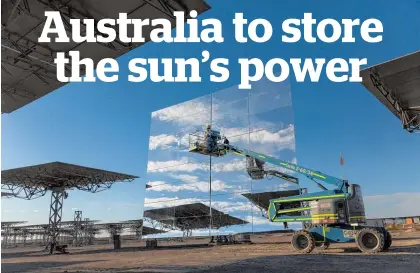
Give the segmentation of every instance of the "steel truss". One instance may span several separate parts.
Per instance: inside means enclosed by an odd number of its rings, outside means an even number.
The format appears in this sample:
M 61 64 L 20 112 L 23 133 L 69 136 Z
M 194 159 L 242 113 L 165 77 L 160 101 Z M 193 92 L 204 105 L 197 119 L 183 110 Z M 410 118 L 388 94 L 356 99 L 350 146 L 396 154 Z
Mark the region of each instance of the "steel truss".
M 105 228 L 110 235 L 109 240 L 110 244 L 111 242 L 112 244 L 114 235 L 120 235 L 123 231 L 126 228 L 124 224 L 120 223 L 117 223 L 113 224 L 107 224 L 105 227 Z
M 420 108 L 414 116 L 409 114 L 409 113 L 401 104 L 392 91 L 386 85 L 381 79 L 378 73 L 374 67 L 369 70 L 370 74 L 370 78 L 374 86 L 386 99 L 392 106 L 397 113 L 398 113 L 403 125 L 403 128 L 409 132 L 412 133 L 416 131 L 420 131 L 420 123 L 417 121 L 420 120 Z
M 116 182 L 130 182 L 137 177 L 118 173 L 110 172 L 57 162 L 58 163 L 51 163 L 35 166 L 11 170 L 2 171 L 2 183 L 1 188 L 9 192 L 18 198 L 27 199 L 34 199 L 44 196 L 48 190 L 54 191 L 54 189 L 60 186 L 66 189 L 75 188 L 79 190 L 95 193 L 108 189 Z
M 182 11 L 186 13 L 188 11 L 188 7 L 186 6 L 181 2 L 177 0 L 159 0 L 155 1 L 149 0 L 144 0 L 145 2 L 154 8 L 160 11 L 166 15 L 171 18 L 174 18 L 173 13 L 173 12 L 178 11 Z M 188 18 L 188 14 L 184 14 L 187 16 Z M 153 3 L 156 2 L 158 3 Z
M 75 211 L 74 214 L 74 235 L 73 233 L 74 239 L 73 244 L 74 246 L 78 246 L 82 245 L 83 238 L 82 227 L 82 211 Z
M 1 187 L 12 193 L 16 197 L 28 200 L 41 197 L 45 195 L 47 191 L 51 191 L 51 198 L 49 219 L 49 223 L 47 231 L 48 235 L 48 243 L 47 247 L 51 247 L 50 252 L 53 252 L 55 247 L 58 246 L 58 238 L 60 234 L 60 227 L 62 216 L 63 201 L 68 197 L 66 190 L 77 189 L 94 193 L 108 189 L 116 182 L 128 182 L 133 180 L 138 177 L 129 175 L 69 164 L 58 162 L 44 164 L 2 171 L 2 183 Z M 76 242 L 81 238 L 81 229 L 78 229 L 78 238 Z M 74 226 L 70 232 L 74 234 Z M 79 227 L 80 221 L 75 224 Z
M 192 229 L 186 229 L 182 230 L 183 232 L 183 237 L 191 237 L 192 235 Z
M 134 232 L 136 237 L 138 241 L 140 241 L 142 237 L 143 224 L 143 220 L 141 219 L 137 219 L 139 220 L 131 220 L 125 221 L 123 222 L 125 226 L 125 227 L 129 228 L 132 232 Z
M 64 199 L 67 198 L 67 193 L 62 189 L 54 189 L 51 194 L 51 199 L 49 219 L 48 240 L 49 241 L 48 245 L 50 246 L 50 254 L 52 254 L 55 248 L 58 244 L 58 237 L 60 234 L 60 226 L 62 217 L 62 213 L 63 203 Z
M 1 192 L 1 197 L 4 198 L 9 198 L 13 197 L 13 193 L 5 192 Z
M 89 218 L 85 218 L 83 222 L 83 242 L 81 242 L 85 245 L 92 245 L 93 243 L 94 237 L 98 230 L 94 228 L 94 226 L 90 220 Z
M 3 247 L 7 247 L 11 244 L 10 239 L 13 238 L 15 229 L 20 229 L 14 226 L 16 225 L 24 223 L 26 222 L 24 221 L 14 221 L 10 222 L 1 222 L 1 229 L 3 230 L 1 235 L 3 236 L 1 244 Z
M 73 50 L 80 50 L 82 55 L 96 60 L 105 57 L 111 57 L 115 58 L 142 44 L 143 43 L 127 43 L 117 39 L 107 43 L 96 42 L 97 47 L 102 47 L 99 51 L 88 47 L 83 47 L 84 43 L 76 43 L 72 41 L 68 43 L 39 43 L 38 38 L 46 19 L 44 15 L 45 10 L 59 11 L 66 31 L 70 33 L 73 30 L 69 20 L 76 19 L 82 23 L 81 35 L 86 33 L 83 19 L 92 19 L 95 23 L 94 35 L 98 35 L 97 22 L 108 14 L 107 5 L 111 5 L 109 9 L 115 9 L 114 0 L 103 1 L 101 8 L 95 8 L 95 1 L 53 0 L 9 0 L 2 2 L 2 73 L 5 77 L 2 85 L 3 103 L 3 113 L 9 113 L 51 92 L 64 85 L 56 80 L 56 66 L 53 61 L 57 52 L 67 53 Z M 118 8 L 118 12 L 125 12 L 129 16 L 136 18 L 143 17 L 147 18 L 152 9 L 158 11 L 158 17 L 167 17 L 175 23 L 173 11 L 184 11 L 187 19 L 189 10 L 196 9 L 201 13 L 211 8 L 202 0 L 196 2 L 191 0 L 187 5 L 181 0 L 151 0 L 135 1 L 131 0 L 129 7 L 125 10 Z M 66 64 L 65 68 L 68 74 L 71 70 L 71 64 Z M 80 71 L 81 75 L 85 74 L 85 69 L 81 66 Z M 118 29 L 115 36 L 119 37 Z M 30 27 L 26 23 L 30 20 Z
M 147 210 L 144 213 L 144 220 L 151 224 L 153 228 L 158 227 L 162 230 L 178 230 L 182 231 L 184 237 L 188 237 L 192 235 L 192 231 L 195 230 L 202 229 L 218 229 L 222 227 L 233 225 L 240 225 L 248 223 L 247 221 L 231 216 L 201 203 L 197 203 L 193 204 L 189 204 L 172 207 L 168 207 L 164 208 Z M 212 223 L 211 228 L 210 228 L 210 223 Z
M 11 234 L 10 228 L 11 230 L 10 226 L 5 226 L 4 231 L 4 233 L 2 235 L 3 239 L 2 242 L 2 246 L 7 247 L 9 246 L 10 232 Z
M 37 53 L 48 59 L 47 63 L 55 67 L 52 56 L 57 52 L 45 45 L 29 39 L 27 37 L 30 33 L 40 26 L 45 22 L 45 18 L 31 12 L 31 7 L 28 0 L 14 0 L 14 5 L 9 14 L 7 14 L 8 20 L 2 25 L 6 27 L 12 22 L 11 18 L 17 19 L 19 15 L 23 14 L 31 17 L 37 19 L 38 23 L 27 33 L 20 35 L 16 33 L 12 33 L 5 28 L 7 40 L 12 46 L 11 50 L 17 50 L 20 54 L 14 61 L 15 63 L 22 59 L 26 59 L 30 61 L 30 53 Z M 72 27 L 70 23 L 70 19 L 79 19 L 82 23 L 85 18 L 94 20 L 96 28 L 98 19 L 93 16 L 85 6 L 83 2 L 80 2 L 81 7 L 72 6 L 72 0 L 60 1 L 37 0 L 31 3 L 37 5 L 37 3 L 42 4 L 45 8 L 60 12 L 66 30 L 72 32 Z M 126 14 L 129 15 L 147 5 L 148 5 L 163 13 L 169 17 L 174 18 L 173 12 L 178 11 L 188 12 L 189 8 L 180 1 L 176 0 L 144 0 L 144 2 Z M 107 43 L 97 43 L 114 51 L 118 51 L 124 48 L 131 48 L 133 44 L 127 44 L 117 39 L 113 42 Z M 36 48 L 42 48 L 50 54 L 40 53 Z M 74 47 L 62 51 L 67 52 L 81 45 L 77 43 Z M 100 32 L 95 28 L 95 35 Z M 11 39 L 11 36 L 15 36 L 15 39 Z M 119 37 L 118 32 L 116 36 Z

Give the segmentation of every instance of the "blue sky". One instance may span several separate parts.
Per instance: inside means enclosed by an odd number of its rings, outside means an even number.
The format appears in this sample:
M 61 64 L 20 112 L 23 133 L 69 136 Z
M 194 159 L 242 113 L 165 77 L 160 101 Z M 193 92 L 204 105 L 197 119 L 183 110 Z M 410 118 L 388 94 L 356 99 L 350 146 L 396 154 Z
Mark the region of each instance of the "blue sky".
M 61 161 L 138 175 L 142 177 L 131 184 L 116 185 L 112 190 L 96 194 L 71 191 L 65 203 L 64 219 L 73 219 L 72 207 L 82 209 L 85 217 L 110 221 L 142 217 L 145 181 L 149 180 L 146 174 L 151 112 L 238 84 L 240 70 L 232 69 L 228 82 L 216 84 L 211 82 L 174 84 L 144 82 L 140 84 L 125 81 L 127 70 L 121 69 L 120 81 L 116 83 L 72 83 L 10 114 L 2 114 L 2 169 L 11 168 L 53 161 Z M 327 1 L 266 1 L 262 4 L 254 1 L 206 1 L 213 7 L 199 18 L 217 18 L 223 21 L 225 44 L 147 44 L 119 58 L 120 68 L 126 67 L 129 60 L 136 57 L 198 57 L 203 50 L 208 50 L 213 57 L 226 57 L 233 61 L 240 57 L 257 57 L 263 60 L 274 58 L 351 58 L 368 58 L 368 66 L 419 50 L 420 40 L 420 4 L 417 0 L 393 1 Z M 348 178 L 351 182 L 362 185 L 368 212 L 371 216 L 381 216 L 393 214 L 418 214 L 420 195 L 420 183 L 416 166 L 420 144 L 419 135 L 411 135 L 401 129 L 401 123 L 359 83 L 333 84 L 323 77 L 319 83 L 291 83 L 296 139 L 296 156 L 300 165 L 323 171 L 329 174 Z M 282 44 L 280 30 L 282 20 L 292 17 L 302 18 L 304 12 L 312 12 L 315 18 L 358 18 L 362 20 L 373 17 L 380 19 L 384 26 L 384 41 L 378 44 L 369 44 L 359 40 L 353 44 Z M 248 19 L 261 17 L 270 20 L 275 30 L 271 41 L 264 44 L 238 44 L 234 42 L 231 21 L 235 12 L 243 12 Z M 34 223 L 47 222 L 49 196 L 41 199 L 29 201 L 14 199 L 2 199 L 2 220 L 27 220 Z M 339 153 L 343 153 L 346 163 L 344 167 L 339 167 Z M 209 71 L 203 65 L 201 74 L 206 75 Z

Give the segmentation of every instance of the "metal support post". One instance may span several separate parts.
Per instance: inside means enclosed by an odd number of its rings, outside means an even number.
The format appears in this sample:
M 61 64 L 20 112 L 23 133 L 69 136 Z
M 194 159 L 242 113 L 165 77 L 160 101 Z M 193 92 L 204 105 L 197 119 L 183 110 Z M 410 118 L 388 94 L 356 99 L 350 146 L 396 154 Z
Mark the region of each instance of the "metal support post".
M 42 239 L 42 243 L 43 245 L 47 245 L 47 238 L 48 234 L 46 230 L 43 231 Z
M 5 232 L 3 241 L 3 245 L 6 247 L 8 247 L 9 241 L 8 243 L 9 237 L 10 227 L 8 226 L 5 227 Z
M 74 216 L 74 239 L 73 244 L 74 246 L 78 246 L 82 245 L 83 240 L 82 227 L 82 211 L 75 211 Z
M 89 245 L 89 220 L 90 220 L 89 218 L 85 218 L 84 221 L 84 225 L 83 240 L 83 244 L 88 245 Z
M 141 225 L 140 227 L 136 227 L 136 231 L 135 231 L 136 233 L 137 241 L 141 241 L 142 237 L 142 232 L 143 228 Z
M 27 235 L 26 231 L 23 231 L 22 235 L 23 237 L 23 246 L 26 246 L 27 240 Z
M 48 246 L 50 246 L 50 254 L 53 254 L 55 248 L 58 244 L 58 238 L 60 233 L 59 228 L 61 223 L 63 202 L 66 195 L 66 192 L 63 190 L 59 190 L 55 189 L 52 191 L 51 198 L 49 221 L 48 239 L 49 241 Z
M 113 243 L 114 234 L 115 235 L 117 235 L 117 231 L 115 227 L 111 227 L 109 230 L 110 237 L 109 238 L 109 242 L 110 244 Z

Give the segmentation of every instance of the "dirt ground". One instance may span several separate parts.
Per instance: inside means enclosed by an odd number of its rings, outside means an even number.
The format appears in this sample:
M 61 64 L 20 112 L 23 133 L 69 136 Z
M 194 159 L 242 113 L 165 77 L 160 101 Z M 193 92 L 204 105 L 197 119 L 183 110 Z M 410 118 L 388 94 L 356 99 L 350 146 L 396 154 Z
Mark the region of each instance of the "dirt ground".
M 70 249 L 71 254 L 59 255 L 48 255 L 39 248 L 26 248 L 2 249 L 1 272 L 58 272 L 62 273 L 79 272 L 221 272 L 279 272 L 283 273 L 294 272 L 372 272 L 376 273 L 399 272 L 420 272 L 420 232 L 401 232 L 393 234 L 393 245 L 389 251 L 373 255 L 361 254 L 354 244 L 334 244 L 327 250 L 316 249 L 313 253 L 304 255 L 294 253 L 290 245 L 290 235 L 284 234 L 257 235 L 252 238 L 253 244 L 245 245 L 206 246 L 205 241 L 190 241 L 188 246 L 178 246 L 182 243 L 160 243 L 160 247 L 154 250 L 146 249 L 142 243 L 128 245 L 123 243 L 123 248 L 119 250 L 113 250 L 111 245 L 99 246 L 92 246 Z

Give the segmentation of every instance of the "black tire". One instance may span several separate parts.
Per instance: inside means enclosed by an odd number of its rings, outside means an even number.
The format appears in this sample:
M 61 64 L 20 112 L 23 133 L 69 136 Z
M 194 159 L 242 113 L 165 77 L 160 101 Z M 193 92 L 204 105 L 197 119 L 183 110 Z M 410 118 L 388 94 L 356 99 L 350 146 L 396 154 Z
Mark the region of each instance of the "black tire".
M 315 242 L 314 238 L 309 232 L 305 230 L 301 230 L 294 233 L 293 237 L 291 242 L 293 247 L 297 252 L 302 253 L 310 253 L 315 247 Z
M 389 248 L 392 244 L 392 238 L 391 234 L 387 231 L 386 230 L 386 235 L 385 242 L 383 250 L 388 250 Z
M 384 233 L 374 228 L 365 228 L 361 229 L 357 236 L 356 242 L 357 242 L 358 247 L 362 252 L 367 253 L 377 253 L 383 251 L 385 243 L 385 238 Z
M 329 248 L 330 244 L 328 241 L 325 241 L 325 242 L 317 244 L 316 247 L 322 250 L 325 250 Z

